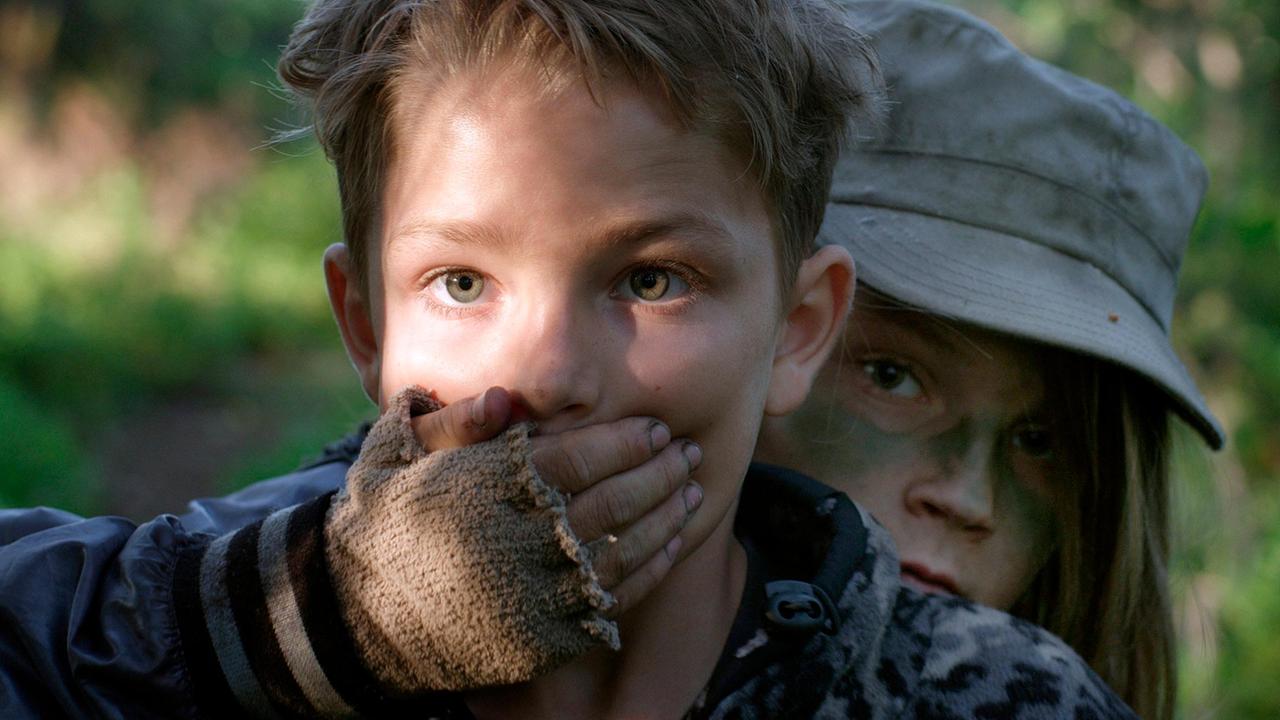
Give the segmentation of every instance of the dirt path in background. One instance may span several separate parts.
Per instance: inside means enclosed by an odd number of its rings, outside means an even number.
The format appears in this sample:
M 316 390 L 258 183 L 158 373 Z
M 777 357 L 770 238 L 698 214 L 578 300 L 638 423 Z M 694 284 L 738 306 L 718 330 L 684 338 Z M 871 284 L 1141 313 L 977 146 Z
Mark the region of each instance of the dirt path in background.
M 264 457 L 271 457 L 302 428 L 316 437 L 294 456 L 283 459 L 282 473 L 308 458 L 319 454 L 325 444 L 354 428 L 356 420 L 374 411 L 358 393 L 354 375 L 344 355 L 340 351 L 319 353 L 306 357 L 247 361 L 228 374 L 222 389 L 190 393 L 141 410 L 106 431 L 94 454 L 101 492 L 101 512 L 141 521 L 166 512 L 182 512 L 191 499 L 225 494 L 228 479 Z
M 127 419 L 109 433 L 98 454 L 104 513 L 144 520 L 165 512 L 180 512 L 190 499 L 219 494 L 221 480 L 242 463 L 246 455 L 267 452 L 277 440 L 281 418 L 271 417 L 259 406 L 241 401 L 185 399 L 152 409 Z

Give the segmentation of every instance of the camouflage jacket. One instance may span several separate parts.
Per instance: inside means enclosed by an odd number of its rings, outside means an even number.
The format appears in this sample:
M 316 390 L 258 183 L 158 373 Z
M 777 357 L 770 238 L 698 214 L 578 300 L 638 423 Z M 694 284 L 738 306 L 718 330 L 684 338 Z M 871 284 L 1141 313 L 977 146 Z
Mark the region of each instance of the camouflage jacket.
M 955 598 L 923 594 L 900 584 L 897 555 L 887 531 L 843 495 L 794 471 L 754 464 L 744 491 L 736 530 L 752 556 L 747 594 L 731 639 L 701 706 L 690 713 L 696 718 L 908 718 L 936 720 L 968 718 L 1131 718 L 1135 715 L 1065 643 L 1043 629 L 993 609 Z M 789 598 L 795 604 L 791 613 L 784 612 Z M 806 594 L 817 598 L 817 604 L 805 603 Z

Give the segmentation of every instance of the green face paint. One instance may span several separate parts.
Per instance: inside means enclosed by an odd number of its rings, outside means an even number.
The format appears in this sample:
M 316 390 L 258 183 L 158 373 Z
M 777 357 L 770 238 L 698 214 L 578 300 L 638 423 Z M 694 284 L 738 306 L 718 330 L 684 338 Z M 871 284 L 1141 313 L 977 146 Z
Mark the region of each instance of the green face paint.
M 789 441 L 778 460 L 797 467 L 842 490 L 867 509 L 892 533 L 902 558 L 904 582 L 927 591 L 956 593 L 1003 610 L 1012 607 L 1047 561 L 1056 545 L 1055 490 L 1068 480 L 1043 408 L 1044 380 L 1031 344 L 975 328 L 946 326 L 933 316 L 913 311 L 859 306 L 849 327 L 843 357 L 829 366 L 807 406 L 788 422 Z

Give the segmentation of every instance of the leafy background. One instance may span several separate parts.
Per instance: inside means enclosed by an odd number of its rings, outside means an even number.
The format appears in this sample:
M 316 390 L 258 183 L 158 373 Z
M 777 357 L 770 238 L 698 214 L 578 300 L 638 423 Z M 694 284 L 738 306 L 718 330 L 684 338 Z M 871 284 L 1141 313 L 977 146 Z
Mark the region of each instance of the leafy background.
M 186 0 L 180 3 L 139 3 L 128 0 L 0 0 L 0 488 L 0 507 L 51 504 L 86 513 L 117 513 L 137 518 L 180 509 L 184 501 L 289 470 L 371 413 L 340 348 L 325 302 L 319 260 L 323 246 L 340 238 L 333 173 L 311 144 L 265 149 L 271 133 L 301 121 L 276 90 L 271 66 L 303 4 L 294 0 Z M 1188 430 L 1180 432 L 1176 470 L 1174 583 L 1181 654 L 1180 717 L 1273 718 L 1280 712 L 1280 388 L 1280 18 L 1275 0 L 956 0 L 991 21 L 1024 50 L 1118 90 L 1171 126 L 1204 156 L 1214 181 L 1184 265 L 1174 339 L 1231 435 L 1226 451 L 1208 455 Z

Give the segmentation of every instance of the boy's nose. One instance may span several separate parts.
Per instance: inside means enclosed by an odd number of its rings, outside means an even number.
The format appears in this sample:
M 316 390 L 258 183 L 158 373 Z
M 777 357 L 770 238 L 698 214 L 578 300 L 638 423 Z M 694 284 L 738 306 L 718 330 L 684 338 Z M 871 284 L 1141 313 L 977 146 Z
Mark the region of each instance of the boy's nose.
M 933 449 L 932 456 L 908 486 L 905 501 L 910 512 L 915 515 L 935 518 L 976 539 L 986 538 L 994 531 L 996 522 L 994 506 L 998 468 L 995 433 L 985 433 L 966 427 Z
M 557 420 L 569 423 L 585 418 L 594 410 L 599 399 L 598 348 L 593 347 L 593 339 L 601 336 L 591 328 L 589 321 L 564 302 L 545 302 L 530 308 L 513 328 L 508 357 L 511 364 L 511 380 L 508 387 L 520 395 L 532 419 L 539 421 L 543 429 L 554 431 Z

